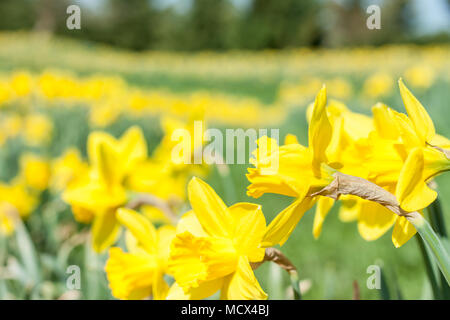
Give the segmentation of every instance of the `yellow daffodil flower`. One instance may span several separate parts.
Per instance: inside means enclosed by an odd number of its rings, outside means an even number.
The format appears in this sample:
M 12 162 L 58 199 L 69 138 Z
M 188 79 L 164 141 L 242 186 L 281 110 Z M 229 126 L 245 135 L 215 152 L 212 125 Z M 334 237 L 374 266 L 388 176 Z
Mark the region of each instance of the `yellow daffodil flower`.
M 51 175 L 51 173 L 49 161 L 42 157 L 31 153 L 27 153 L 22 155 L 20 159 L 20 171 L 18 177 L 16 177 L 16 180 L 21 181 L 26 185 L 36 190 L 41 191 L 45 190 L 48 187 Z
M 267 146 L 268 152 L 262 155 L 258 148 L 254 154 L 256 158 L 251 160 L 256 168 L 249 168 L 247 176 L 250 183 L 247 194 L 256 198 L 265 193 L 275 193 L 297 198 L 289 207 L 284 210 L 269 224 L 264 240 L 264 245 L 268 247 L 277 244 L 283 244 L 287 239 L 305 212 L 312 207 L 319 197 L 311 197 L 313 193 L 328 185 L 333 179 L 332 174 L 334 170 L 329 160 L 326 152 L 332 138 L 332 128 L 326 110 L 326 90 L 324 86 L 316 97 L 312 111 L 308 135 L 309 141 L 309 147 L 307 148 L 299 144 L 291 135 L 288 139 L 288 143 L 280 147 L 277 145 L 276 141 L 272 139 L 268 141 L 266 137 L 259 140 L 258 145 L 261 149 L 262 143 Z M 314 233 L 320 232 L 324 212 L 318 212 L 314 224 Z M 270 171 L 272 167 L 273 161 L 278 161 L 278 169 Z M 327 203 L 326 208 L 330 207 L 328 199 L 324 198 Z
M 449 162 L 444 153 L 432 146 L 445 148 L 449 145 L 449 141 L 443 137 L 436 135 L 432 121 L 421 104 L 399 80 L 400 90 L 409 116 L 396 112 L 384 105 L 378 104 L 373 107 L 373 123 L 375 130 L 367 134 L 367 138 L 360 137 L 359 143 L 354 141 L 348 145 L 363 149 L 363 153 L 355 153 L 347 148 L 338 148 L 343 155 L 339 160 L 343 166 L 339 171 L 349 174 L 358 176 L 375 183 L 390 192 L 395 194 L 402 208 L 406 211 L 418 211 L 429 205 L 436 198 L 436 193 L 426 186 L 426 181 L 440 172 L 449 170 Z M 345 221 L 358 220 L 358 230 L 363 238 L 370 241 L 377 239 L 394 225 L 392 240 L 396 247 L 400 247 L 414 235 L 416 230 L 405 218 L 396 215 L 380 205 L 352 196 L 346 196 L 341 199 L 340 217 Z
M 363 86 L 363 91 L 368 97 L 375 98 L 380 96 L 384 96 L 390 93 L 394 85 L 394 81 L 391 76 L 387 73 L 383 72 L 379 72 L 374 74 L 367 78 Z
M 396 195 L 402 208 L 407 211 L 416 211 L 425 208 L 435 200 L 437 193 L 426 185 L 427 181 L 434 176 L 442 172 L 450 170 L 450 162 L 445 153 L 435 148 L 444 145 L 450 144 L 444 137 L 436 137 L 434 125 L 426 110 L 422 105 L 406 87 L 401 80 L 399 80 L 400 92 L 406 109 L 408 114 L 408 117 L 395 113 L 395 117 L 399 127 L 401 137 L 407 153 L 404 165 L 400 173 L 396 191 Z
M 248 203 L 238 203 L 228 208 L 209 185 L 197 178 L 193 178 L 188 185 L 189 199 L 193 210 L 183 216 L 177 227 L 177 234 L 172 243 L 169 265 L 169 270 L 177 282 L 169 291 L 168 299 L 202 299 L 210 296 L 220 290 L 222 299 L 266 299 L 267 297 L 255 277 L 250 263 L 262 261 L 264 257 L 265 249 L 261 247 L 266 225 L 264 216 L 259 205 Z
M 83 176 L 87 174 L 88 169 L 88 165 L 82 159 L 79 151 L 75 148 L 68 148 L 62 155 L 56 159 L 52 161 L 51 168 L 51 180 L 50 184 L 52 188 L 57 191 L 62 191 L 71 184 L 76 182 L 78 176 Z
M 27 190 L 26 186 L 16 183 L 8 184 L 0 183 L 0 232 L 7 235 L 11 234 L 14 230 L 14 219 L 21 218 L 27 218 L 37 205 L 37 199 L 35 195 Z
M 117 212 L 117 219 L 128 231 L 126 239 L 128 252 L 123 252 L 122 248 L 114 247 L 109 250 L 109 258 L 106 264 L 105 269 L 112 293 L 116 298 L 123 299 L 142 299 L 150 296 L 154 299 L 166 299 L 169 290 L 169 286 L 164 279 L 164 275 L 168 273 L 168 262 L 170 245 L 175 235 L 175 227 L 169 226 L 163 226 L 156 230 L 152 223 L 142 215 L 130 209 L 120 208 Z
M 29 95 L 32 91 L 33 84 L 33 80 L 30 74 L 25 72 L 19 71 L 21 72 L 15 72 L 11 77 L 11 86 L 14 91 L 16 95 L 21 97 Z
M 53 124 L 51 120 L 46 116 L 42 114 L 29 114 L 24 119 L 23 135 L 26 143 L 32 146 L 39 146 L 45 144 L 49 142 L 51 138 L 53 129 Z
M 147 158 L 147 146 L 141 130 L 137 127 L 132 127 L 118 140 L 108 134 L 101 132 L 91 133 L 88 140 L 88 153 L 90 168 L 89 172 L 76 183 L 65 190 L 62 198 L 71 205 L 75 217 L 78 221 L 86 223 L 93 222 L 92 230 L 93 244 L 95 250 L 101 252 L 114 242 L 119 232 L 119 225 L 115 216 L 116 209 L 127 202 L 127 179 L 139 164 Z

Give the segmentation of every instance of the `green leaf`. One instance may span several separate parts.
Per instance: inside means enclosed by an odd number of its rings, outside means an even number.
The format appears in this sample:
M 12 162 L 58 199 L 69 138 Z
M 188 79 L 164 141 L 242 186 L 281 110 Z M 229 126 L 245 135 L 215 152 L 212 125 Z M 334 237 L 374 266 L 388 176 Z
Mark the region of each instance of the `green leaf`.
M 424 241 L 429 247 L 436 261 L 438 266 L 446 280 L 447 284 L 450 284 L 450 257 L 449 253 L 438 236 L 430 225 L 423 217 L 423 216 L 418 213 L 417 214 L 408 218 L 409 221 L 413 224 Z
M 41 269 L 40 271 L 38 256 L 35 249 L 34 245 L 24 224 L 17 218 L 15 233 L 17 245 L 21 262 L 25 270 L 26 274 L 28 278 L 28 285 L 35 286 L 41 282 Z

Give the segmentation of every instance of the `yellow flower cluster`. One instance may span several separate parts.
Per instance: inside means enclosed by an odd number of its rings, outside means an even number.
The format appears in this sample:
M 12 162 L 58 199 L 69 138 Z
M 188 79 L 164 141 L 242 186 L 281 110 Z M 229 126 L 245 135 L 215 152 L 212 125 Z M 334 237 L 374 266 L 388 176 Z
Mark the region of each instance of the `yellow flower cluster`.
M 362 178 L 378 186 L 395 195 L 402 210 L 409 212 L 422 210 L 433 202 L 438 194 L 426 185 L 435 175 L 450 170 L 450 160 L 444 150 L 450 148 L 450 140 L 436 134 L 433 123 L 425 109 L 400 80 L 400 92 L 408 115 L 396 111 L 382 104 L 377 104 L 372 108 L 373 118 L 352 112 L 339 102 L 331 101 L 327 104 L 325 87 L 321 89 L 309 113 L 309 139 L 308 148 L 299 144 L 294 136 L 288 136 L 284 145 L 278 146 L 275 141 L 271 141 L 272 146 L 268 152 L 257 157 L 254 162 L 255 168 L 250 168 L 247 177 L 251 183 L 248 189 L 248 195 L 256 198 L 265 193 L 275 193 L 293 197 L 295 201 L 268 225 L 267 246 L 284 243 L 305 212 L 317 203 L 313 229 L 314 236 L 319 237 L 323 222 L 334 202 L 332 198 L 320 195 L 320 190 L 331 184 L 336 178 L 336 172 Z M 394 214 L 380 203 L 372 202 L 350 193 L 341 197 L 340 218 L 345 221 L 357 220 L 359 233 L 365 240 L 376 240 L 394 225 L 392 240 L 396 247 L 400 247 L 414 235 L 417 230 L 403 216 Z M 268 173 L 274 161 L 279 161 L 279 170 Z
M 437 174 L 450 170 L 449 148 L 450 140 L 436 134 L 433 123 L 426 110 L 400 80 L 400 93 L 408 114 L 397 112 L 383 104 L 373 106 L 373 117 L 352 112 L 344 105 L 336 101 L 327 102 L 326 89 L 322 88 L 306 114 L 309 121 L 308 146 L 300 145 L 294 135 L 287 135 L 284 145 L 279 146 L 276 141 L 267 137 L 260 138 L 252 160 L 254 167 L 248 169 L 248 195 L 257 198 L 266 193 L 279 194 L 295 198 L 293 203 L 281 212 L 267 225 L 260 205 L 240 202 L 228 207 L 211 187 L 199 178 L 191 178 L 187 188 L 191 209 L 172 225 L 165 224 L 157 230 L 145 210 L 137 211 L 141 205 L 153 206 L 168 215 L 181 208 L 167 208 L 168 196 L 176 194 L 175 187 L 179 185 L 181 193 L 192 172 L 187 165 L 181 168 L 167 157 L 174 143 L 164 138 L 152 158 L 148 159 L 146 145 L 141 131 L 133 126 L 118 140 L 102 132 L 91 133 L 88 143 L 89 167 L 84 176 L 66 188 L 63 197 L 71 206 L 77 221 L 91 223 L 94 249 L 101 252 L 115 243 L 121 226 L 126 228 L 126 252 L 118 247 L 111 247 L 105 269 L 114 296 L 121 299 L 140 299 L 150 296 L 156 299 L 203 299 L 220 292 L 221 299 L 266 299 L 267 295 L 257 281 L 253 269 L 268 259 L 266 248 L 284 244 L 306 211 L 317 204 L 312 232 L 316 238 L 320 235 L 326 215 L 342 193 L 339 216 L 345 221 L 357 220 L 359 233 L 365 240 L 375 240 L 393 226 L 392 241 L 399 248 L 414 235 L 416 230 L 404 214 L 422 210 L 432 203 L 438 194 L 426 184 Z M 180 185 L 174 179 L 174 171 L 184 173 Z M 335 198 L 326 192 L 332 186 L 340 192 Z M 142 192 L 145 199 L 130 196 L 129 192 Z M 344 177 L 350 177 L 350 185 L 343 182 Z M 399 212 L 392 210 L 392 205 L 398 205 Z M 167 283 L 168 275 L 173 281 Z M 171 168 L 160 169 L 165 165 Z
M 401 75 L 414 89 L 424 90 L 441 80 L 448 81 L 448 47 L 430 47 L 394 46 L 379 48 L 352 48 L 314 51 L 307 49 L 281 51 L 183 54 L 158 52 L 137 54 L 113 52 L 100 48 L 94 56 L 78 46 L 62 51 L 50 40 L 42 44 L 36 43 L 42 66 L 67 67 L 63 61 L 70 61 L 72 70 L 92 75 L 81 76 L 54 70 L 37 73 L 18 71 L 0 74 L 0 146 L 14 149 L 16 140 L 26 148 L 17 159 L 18 171 L 11 180 L 0 183 L 0 234 L 10 236 L 20 222 L 41 207 L 47 197 L 63 200 L 71 209 L 74 219 L 90 228 L 91 243 L 96 253 L 109 253 L 105 269 L 112 293 L 118 299 L 202 299 L 214 296 L 224 299 L 268 299 L 253 271 L 264 261 L 276 261 L 291 273 L 295 268 L 284 258 L 273 259 L 274 246 L 285 244 L 305 213 L 315 206 L 312 236 L 319 238 L 325 220 L 332 207 L 338 205 L 339 218 L 345 222 L 356 221 L 358 232 L 364 240 L 374 241 L 392 229 L 392 241 L 395 247 L 403 246 L 417 231 L 409 218 L 408 213 L 420 213 L 438 197 L 431 180 L 437 175 L 450 170 L 450 140 L 437 134 L 432 121 L 426 110 L 400 80 L 399 86 L 406 113 L 399 112 L 381 103 L 374 104 L 371 116 L 351 111 L 343 102 L 355 98 L 371 105 L 376 99 L 392 97 L 395 93 L 395 79 Z M 209 123 L 234 127 L 273 127 L 283 123 L 294 108 L 308 105 L 315 95 L 315 100 L 305 111 L 309 125 L 307 146 L 300 144 L 296 136 L 288 133 L 283 144 L 267 137 L 260 138 L 246 176 L 248 180 L 247 195 L 254 198 L 270 193 L 290 197 L 292 203 L 267 224 L 261 205 L 247 202 L 225 204 L 213 188 L 200 179 L 209 172 L 208 166 L 184 164 L 185 155 L 173 153 L 178 142 L 173 139 L 175 130 L 185 129 L 195 138 L 193 120 L 201 118 Z M 158 88 L 148 90 L 128 84 L 119 77 L 102 75 L 112 73 L 181 76 L 202 81 L 242 80 L 257 81 L 256 88 L 264 88 L 267 83 L 275 87 L 283 79 L 270 105 L 248 97 L 203 90 L 186 93 L 176 93 Z M 86 109 L 91 127 L 84 157 L 81 149 L 68 146 L 55 159 L 49 155 L 59 148 L 53 144 L 61 129 L 52 120 L 53 112 L 59 108 Z M 154 116 L 159 119 L 164 136 L 154 150 L 150 148 L 139 125 L 131 126 L 118 137 L 101 130 L 119 121 L 122 116 L 135 120 Z M 0 60 L 15 58 L 27 64 L 29 45 L 21 47 L 14 38 L 0 33 Z M 384 61 L 382 69 L 373 61 Z M 191 156 L 199 150 L 192 149 Z
M 130 87 L 117 77 L 93 76 L 82 78 L 60 72 L 47 71 L 35 76 L 21 71 L 4 76 L 0 84 L 0 108 L 4 108 L 14 103 L 23 102 L 26 109 L 31 98 L 44 102 L 43 105 L 55 108 L 61 105 L 68 106 L 83 106 L 88 108 L 90 123 L 95 127 L 104 127 L 116 121 L 120 115 L 124 114 L 131 117 L 140 117 L 146 115 L 161 115 L 189 119 L 193 113 L 202 112 L 206 120 L 213 123 L 243 126 L 260 126 L 279 123 L 285 119 L 285 112 L 279 104 L 265 105 L 255 99 L 234 97 L 221 93 L 213 93 L 205 91 L 199 91 L 186 94 L 177 94 L 158 89 L 146 90 Z M 25 135 L 31 144 L 36 144 L 47 139 L 51 130 L 51 124 L 42 115 L 36 114 L 28 116 L 21 121 L 14 113 L 4 125 L 14 127 L 16 133 L 22 124 L 24 128 Z M 255 118 L 253 114 L 265 113 L 265 117 Z
M 44 114 L 34 112 L 21 115 L 15 112 L 1 114 L 3 115 L 0 121 L 0 146 L 10 139 L 21 137 L 28 146 L 40 146 L 48 144 L 52 138 L 53 125 L 52 121 Z

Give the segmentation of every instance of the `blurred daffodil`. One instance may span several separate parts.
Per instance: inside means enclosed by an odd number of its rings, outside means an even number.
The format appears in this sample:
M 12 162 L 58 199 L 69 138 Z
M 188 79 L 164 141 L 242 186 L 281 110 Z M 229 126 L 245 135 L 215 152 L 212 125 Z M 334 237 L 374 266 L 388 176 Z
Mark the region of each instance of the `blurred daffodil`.
M 30 74 L 26 72 L 20 71 L 21 72 L 16 72 L 12 74 L 11 79 L 11 86 L 15 94 L 20 97 L 26 96 L 30 94 L 32 92 L 33 80 Z
M 145 160 L 147 156 L 147 146 L 142 131 L 137 127 L 132 127 L 125 132 L 119 140 L 104 132 L 97 132 L 91 133 L 88 139 L 88 152 L 90 171 L 74 185 L 67 188 L 63 194 L 63 199 L 71 205 L 76 219 L 85 223 L 93 222 L 92 231 L 93 248 L 100 253 L 114 242 L 119 232 L 119 226 L 115 214 L 116 209 L 127 202 L 127 179 L 140 162 Z
M 368 97 L 375 98 L 388 95 L 392 90 L 394 86 L 394 81 L 391 76 L 387 73 L 383 72 L 377 72 L 365 80 L 363 87 L 363 91 Z
M 20 157 L 20 171 L 18 177 L 16 177 L 17 180 L 22 181 L 26 185 L 36 190 L 42 191 L 48 188 L 51 175 L 50 165 L 48 160 L 41 156 L 30 153 L 26 153 Z
M 45 144 L 49 142 L 51 138 L 53 128 L 53 124 L 51 120 L 46 116 L 42 114 L 28 114 L 24 119 L 23 135 L 26 143 L 32 146 L 39 146 Z
M 0 232 L 7 235 L 11 234 L 14 230 L 15 223 L 15 219 L 23 218 L 27 218 L 34 209 L 38 202 L 36 195 L 31 192 L 22 184 L 14 182 L 10 184 L 0 183 Z
M 433 83 L 435 79 L 435 71 L 431 67 L 424 65 L 417 65 L 407 69 L 404 74 L 405 79 L 413 86 L 419 88 L 423 88 L 425 89 L 430 87 Z
M 88 165 L 82 159 L 79 151 L 75 148 L 69 148 L 59 157 L 53 160 L 51 164 L 51 180 L 50 184 L 52 188 L 57 191 L 61 191 L 77 181 L 77 177 L 86 175 L 88 170 Z

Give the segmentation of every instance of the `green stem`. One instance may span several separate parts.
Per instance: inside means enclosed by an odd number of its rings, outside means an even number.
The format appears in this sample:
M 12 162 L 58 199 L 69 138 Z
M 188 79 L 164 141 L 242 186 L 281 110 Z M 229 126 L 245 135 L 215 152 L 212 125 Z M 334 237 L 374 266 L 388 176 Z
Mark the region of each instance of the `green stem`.
M 408 221 L 412 223 L 415 227 L 422 238 L 429 247 L 435 258 L 440 269 L 446 280 L 449 285 L 450 283 L 450 258 L 449 254 L 442 243 L 440 239 L 433 230 L 429 223 L 424 219 L 422 215 L 417 212 L 411 212 L 408 217 Z
M 289 273 L 290 277 L 291 285 L 293 289 L 294 296 L 294 300 L 301 300 L 300 282 L 299 280 L 298 273 L 295 271 L 290 271 Z
M 438 235 L 444 238 L 447 238 L 447 229 L 446 231 L 444 216 L 441 204 L 439 198 L 438 198 L 427 208 L 428 210 L 431 225 Z M 441 299 L 450 299 L 450 288 L 445 281 L 445 278 L 441 272 L 439 272 L 439 276 L 441 285 L 440 284 L 441 290 Z
M 432 264 L 432 262 L 431 258 L 428 253 L 424 242 L 422 238 L 418 235 L 414 236 L 417 240 L 418 245 L 422 255 L 427 275 L 432 288 L 434 299 L 440 299 L 441 293 L 440 295 L 440 290 L 436 277 Z
M 380 294 L 381 300 L 391 300 L 391 291 L 389 285 L 389 283 L 386 278 L 385 268 L 383 267 L 381 267 L 380 272 L 381 270 L 380 275 L 381 276 L 380 283 L 381 287 Z

